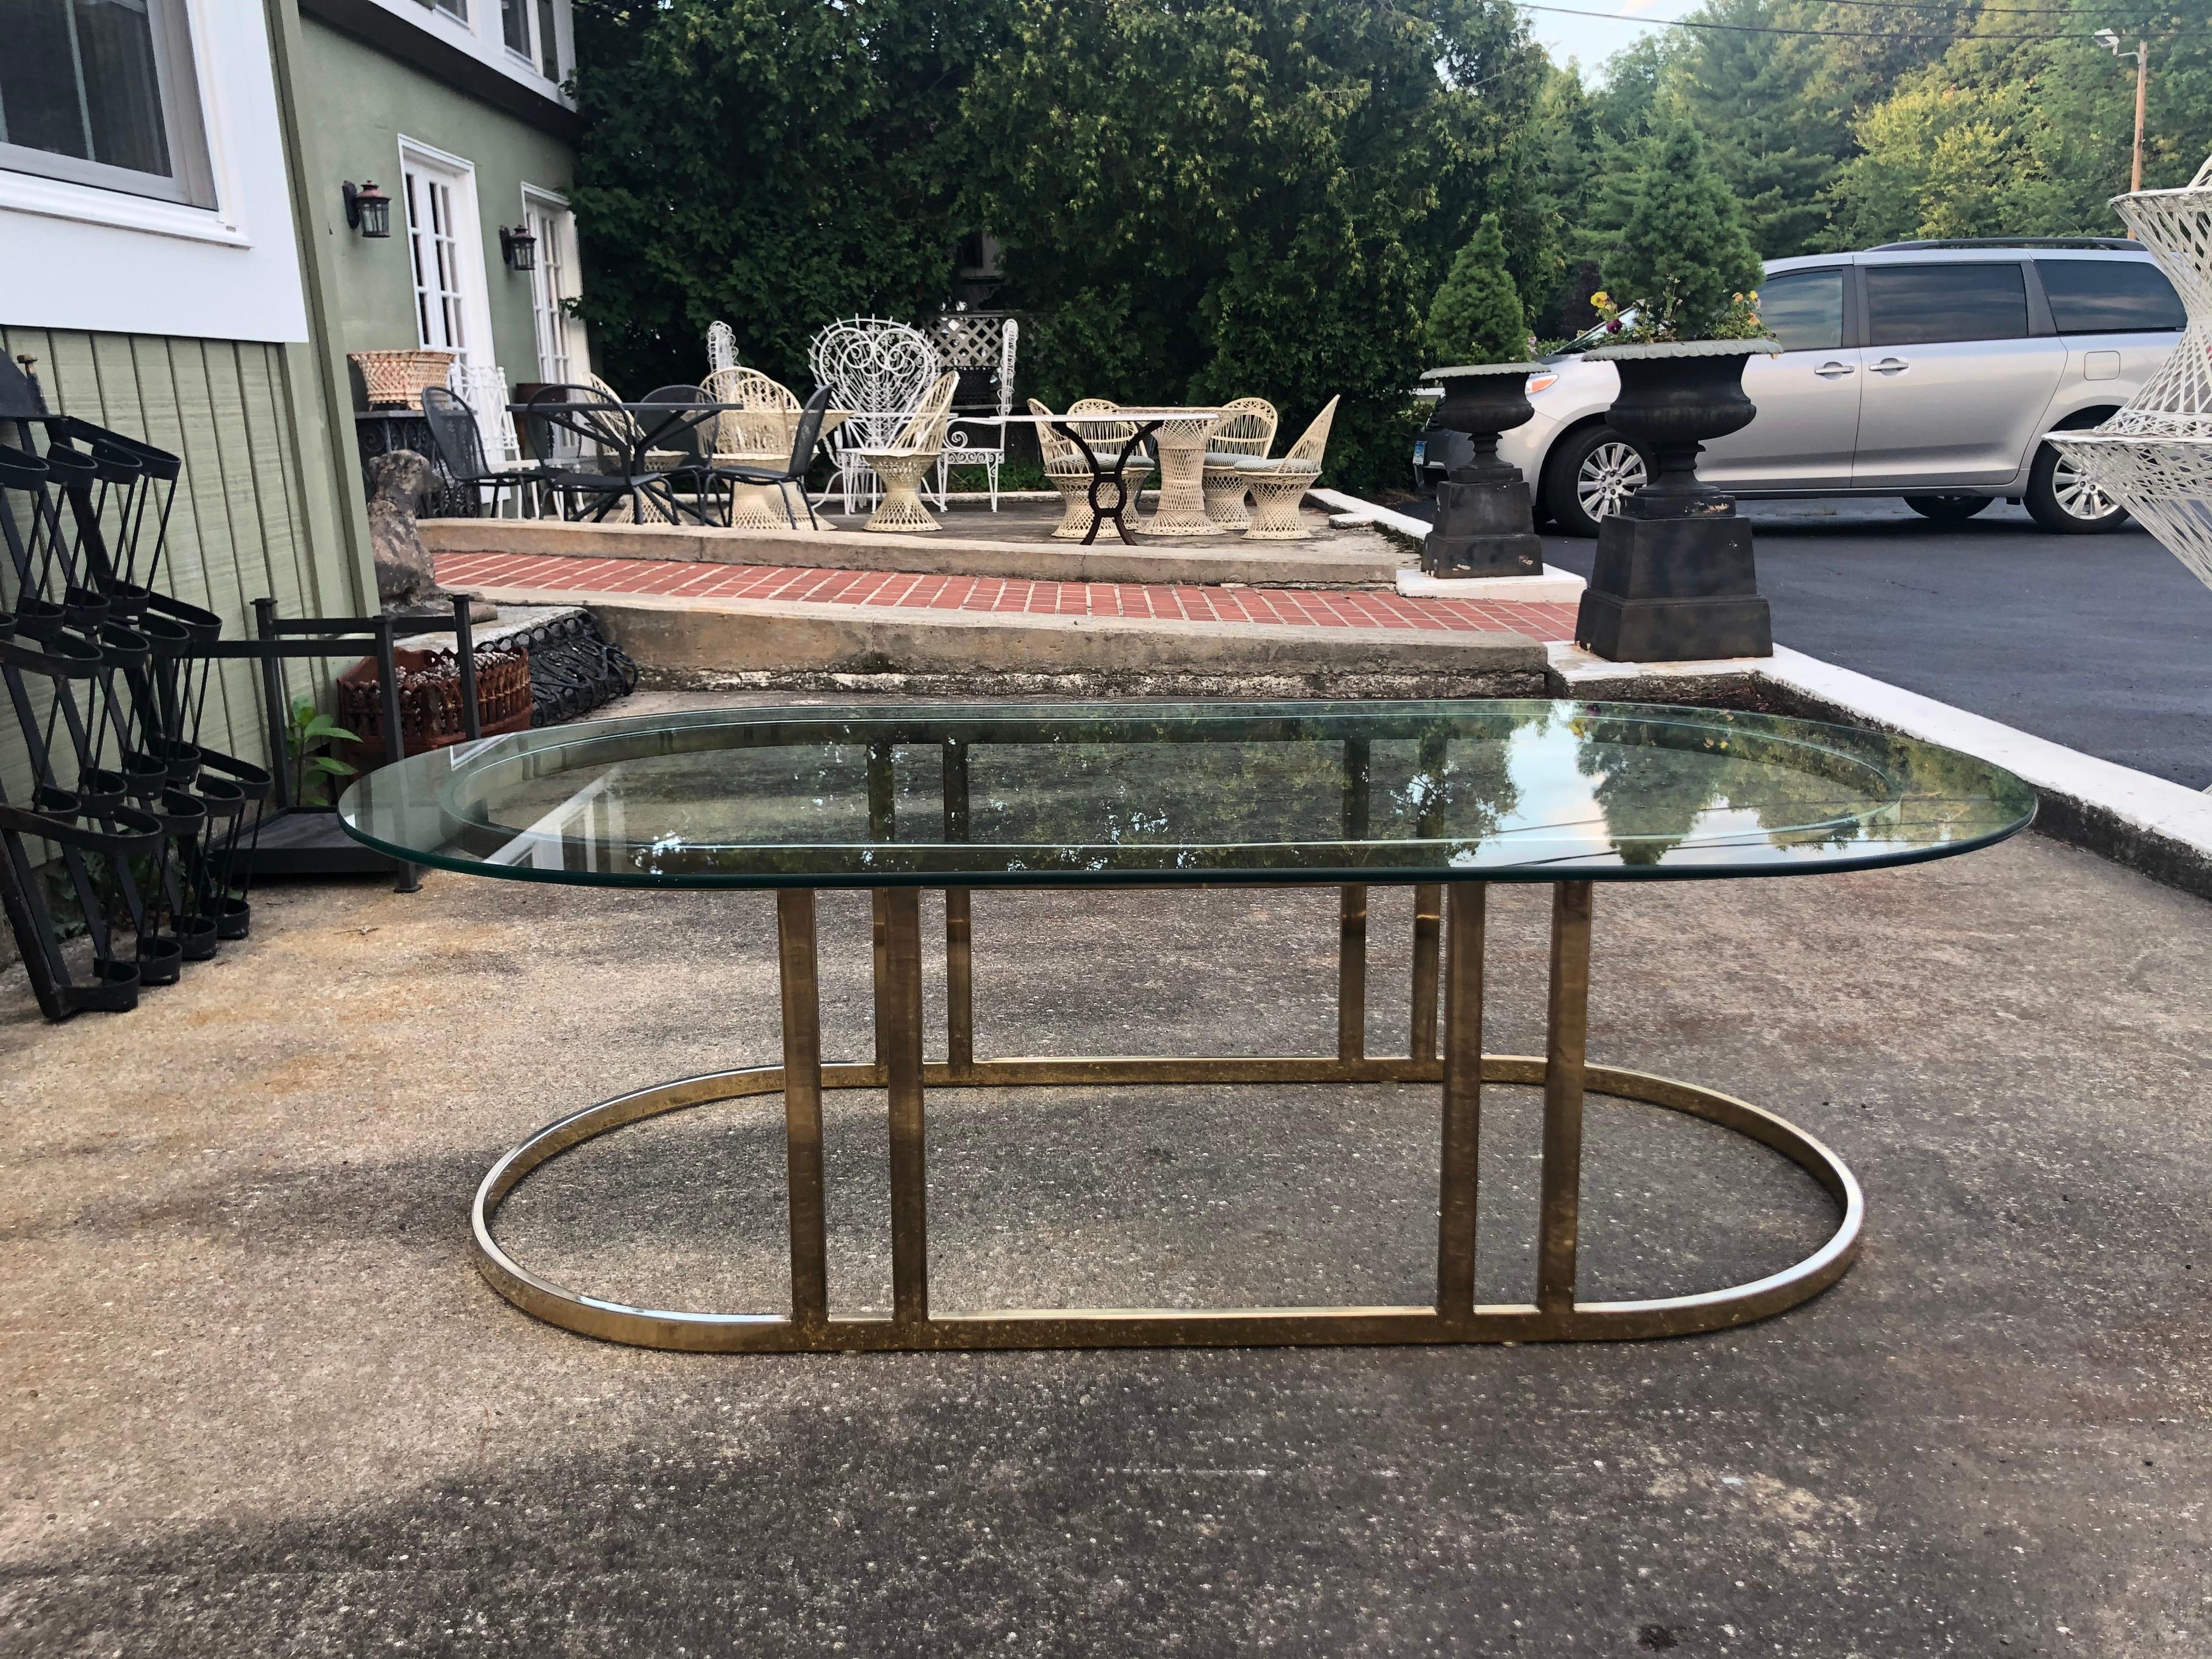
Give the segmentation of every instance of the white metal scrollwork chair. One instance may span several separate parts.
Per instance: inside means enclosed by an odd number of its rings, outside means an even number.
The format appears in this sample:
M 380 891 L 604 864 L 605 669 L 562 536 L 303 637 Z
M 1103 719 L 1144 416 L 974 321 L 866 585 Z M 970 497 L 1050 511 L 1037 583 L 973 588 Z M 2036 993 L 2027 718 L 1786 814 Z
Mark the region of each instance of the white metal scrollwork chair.
M 1310 538 L 1310 533 L 1300 517 L 1300 501 L 1320 475 L 1328 435 L 1340 399 L 1333 397 L 1296 443 L 1278 460 L 1247 457 L 1237 464 L 1250 484 L 1253 505 L 1247 539 L 1288 540 Z
M 1006 454 L 1006 418 L 1012 411 L 1019 331 L 1018 321 L 1000 313 L 951 313 L 940 317 L 931 329 L 946 368 L 957 374 L 953 416 L 936 472 L 939 506 L 945 505 L 951 467 L 981 465 L 986 473 L 992 512 L 998 512 L 999 475 Z
M 809 366 L 817 385 L 831 386 L 836 406 L 848 412 L 846 420 L 830 438 L 830 449 L 835 470 L 822 499 L 834 490 L 842 492 L 847 514 L 854 513 L 862 496 L 873 505 L 878 492 L 878 478 L 863 458 L 867 452 L 896 450 L 907 425 L 944 371 L 937 349 L 922 332 L 907 325 L 878 318 L 855 318 L 832 324 L 817 334 L 809 346 Z
M 859 458 L 883 483 L 885 495 L 862 528 L 873 532 L 933 532 L 942 529 L 920 501 L 920 483 L 941 453 L 957 375 L 949 371 L 942 374 L 890 445 L 860 450 Z
M 1238 398 L 1224 406 L 1224 415 L 1209 439 L 1202 477 L 1205 508 L 1208 520 L 1228 529 L 1246 529 L 1252 521 L 1246 505 L 1251 480 L 1241 469 L 1241 463 L 1249 458 L 1265 458 L 1272 444 L 1279 419 L 1276 409 L 1263 398 Z
M 710 374 L 734 369 L 739 366 L 734 330 L 725 321 L 716 320 L 709 325 L 706 336 L 707 353 Z
M 1032 398 L 1027 404 L 1031 413 L 1042 418 L 1036 428 L 1047 481 L 1063 498 L 1063 519 L 1051 533 L 1054 538 L 1079 541 L 1092 533 L 1095 520 L 1089 501 L 1092 469 L 1081 447 L 1048 425 L 1054 411 Z M 1101 468 L 1109 467 L 1134 430 L 1134 422 L 1127 421 L 1075 420 L 1075 416 L 1113 410 L 1117 406 L 1105 400 L 1083 399 L 1070 406 L 1066 422 L 1082 435 Z M 1123 479 L 1132 496 L 1152 464 L 1147 457 L 1132 456 L 1124 470 Z
M 513 476 L 535 471 L 537 463 L 523 459 L 516 425 L 507 404 L 513 401 L 505 370 L 496 365 L 475 365 L 457 357 L 447 371 L 447 389 L 474 413 L 486 462 L 495 472 Z M 535 511 L 527 491 L 517 489 L 517 513 L 527 516 Z M 499 490 L 492 489 L 493 513 L 497 514 Z

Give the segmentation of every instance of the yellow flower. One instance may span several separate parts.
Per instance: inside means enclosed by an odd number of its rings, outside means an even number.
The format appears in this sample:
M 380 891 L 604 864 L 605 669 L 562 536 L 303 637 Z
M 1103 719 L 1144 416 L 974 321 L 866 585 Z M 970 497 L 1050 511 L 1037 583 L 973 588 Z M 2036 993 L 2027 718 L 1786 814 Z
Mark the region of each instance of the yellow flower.
M 1601 290 L 1593 294 L 1590 297 L 1590 303 L 1595 307 L 1603 307 L 1611 305 L 1610 296 Z

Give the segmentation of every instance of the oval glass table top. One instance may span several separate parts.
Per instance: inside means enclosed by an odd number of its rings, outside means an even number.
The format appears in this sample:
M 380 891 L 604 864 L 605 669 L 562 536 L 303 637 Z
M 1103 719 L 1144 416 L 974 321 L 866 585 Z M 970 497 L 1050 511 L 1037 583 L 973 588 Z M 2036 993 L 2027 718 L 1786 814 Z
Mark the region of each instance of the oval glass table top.
M 744 708 L 627 718 L 529 731 L 436 750 L 364 775 L 339 802 L 343 827 L 368 846 L 416 864 L 526 879 L 599 885 L 714 887 L 1390 882 L 1727 878 L 1890 866 L 1967 851 L 2017 832 L 2033 817 L 2033 793 L 2012 774 L 1948 748 L 1867 730 L 1724 709 L 1540 701 Z

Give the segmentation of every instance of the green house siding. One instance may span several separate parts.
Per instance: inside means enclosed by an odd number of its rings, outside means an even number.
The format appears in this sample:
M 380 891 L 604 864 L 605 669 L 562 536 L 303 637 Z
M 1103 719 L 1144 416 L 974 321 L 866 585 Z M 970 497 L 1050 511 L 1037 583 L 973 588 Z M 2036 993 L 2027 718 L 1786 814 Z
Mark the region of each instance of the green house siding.
M 358 615 L 375 605 L 335 523 L 327 487 L 315 471 L 321 440 L 307 346 L 0 327 L 0 344 L 11 357 L 32 356 L 49 408 L 73 414 L 178 453 L 185 462 L 172 510 L 158 586 L 222 617 L 228 637 L 250 635 L 252 599 L 273 595 L 287 615 Z M 257 761 L 265 758 L 267 744 L 256 674 L 250 664 L 227 663 L 210 682 L 202 738 L 207 745 Z M 28 761 L 11 715 L 0 720 L 0 783 L 18 801 L 28 782 Z M 310 690 L 307 678 L 295 672 L 295 691 Z
M 399 140 L 403 137 L 473 164 L 483 264 L 470 277 L 486 285 L 495 356 L 513 383 L 538 378 L 530 277 L 507 270 L 500 257 L 499 228 L 521 223 L 523 185 L 564 195 L 572 180 L 574 155 L 568 144 L 313 17 L 302 17 L 299 80 L 314 115 L 304 136 L 314 161 L 311 194 L 337 298 L 339 345 L 343 351 L 413 348 L 419 343 L 399 175 Z M 339 185 L 373 178 L 394 199 L 390 240 L 370 240 L 347 228 Z

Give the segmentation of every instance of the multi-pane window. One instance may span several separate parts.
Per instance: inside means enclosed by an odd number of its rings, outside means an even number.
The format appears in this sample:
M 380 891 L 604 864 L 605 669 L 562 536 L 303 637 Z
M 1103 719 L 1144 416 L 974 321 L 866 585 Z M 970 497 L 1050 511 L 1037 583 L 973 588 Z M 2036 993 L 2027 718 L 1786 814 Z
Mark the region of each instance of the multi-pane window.
M 182 0 L 0 0 L 0 167 L 205 205 L 213 201 Z
M 535 0 L 538 30 L 538 60 L 542 73 L 549 79 L 557 82 L 562 79 L 554 0 Z
M 526 58 L 532 54 L 530 0 L 501 0 L 502 35 L 507 48 Z
M 450 181 L 410 163 L 404 172 L 405 205 L 420 346 L 429 349 L 467 349 L 464 280 L 453 186 Z

